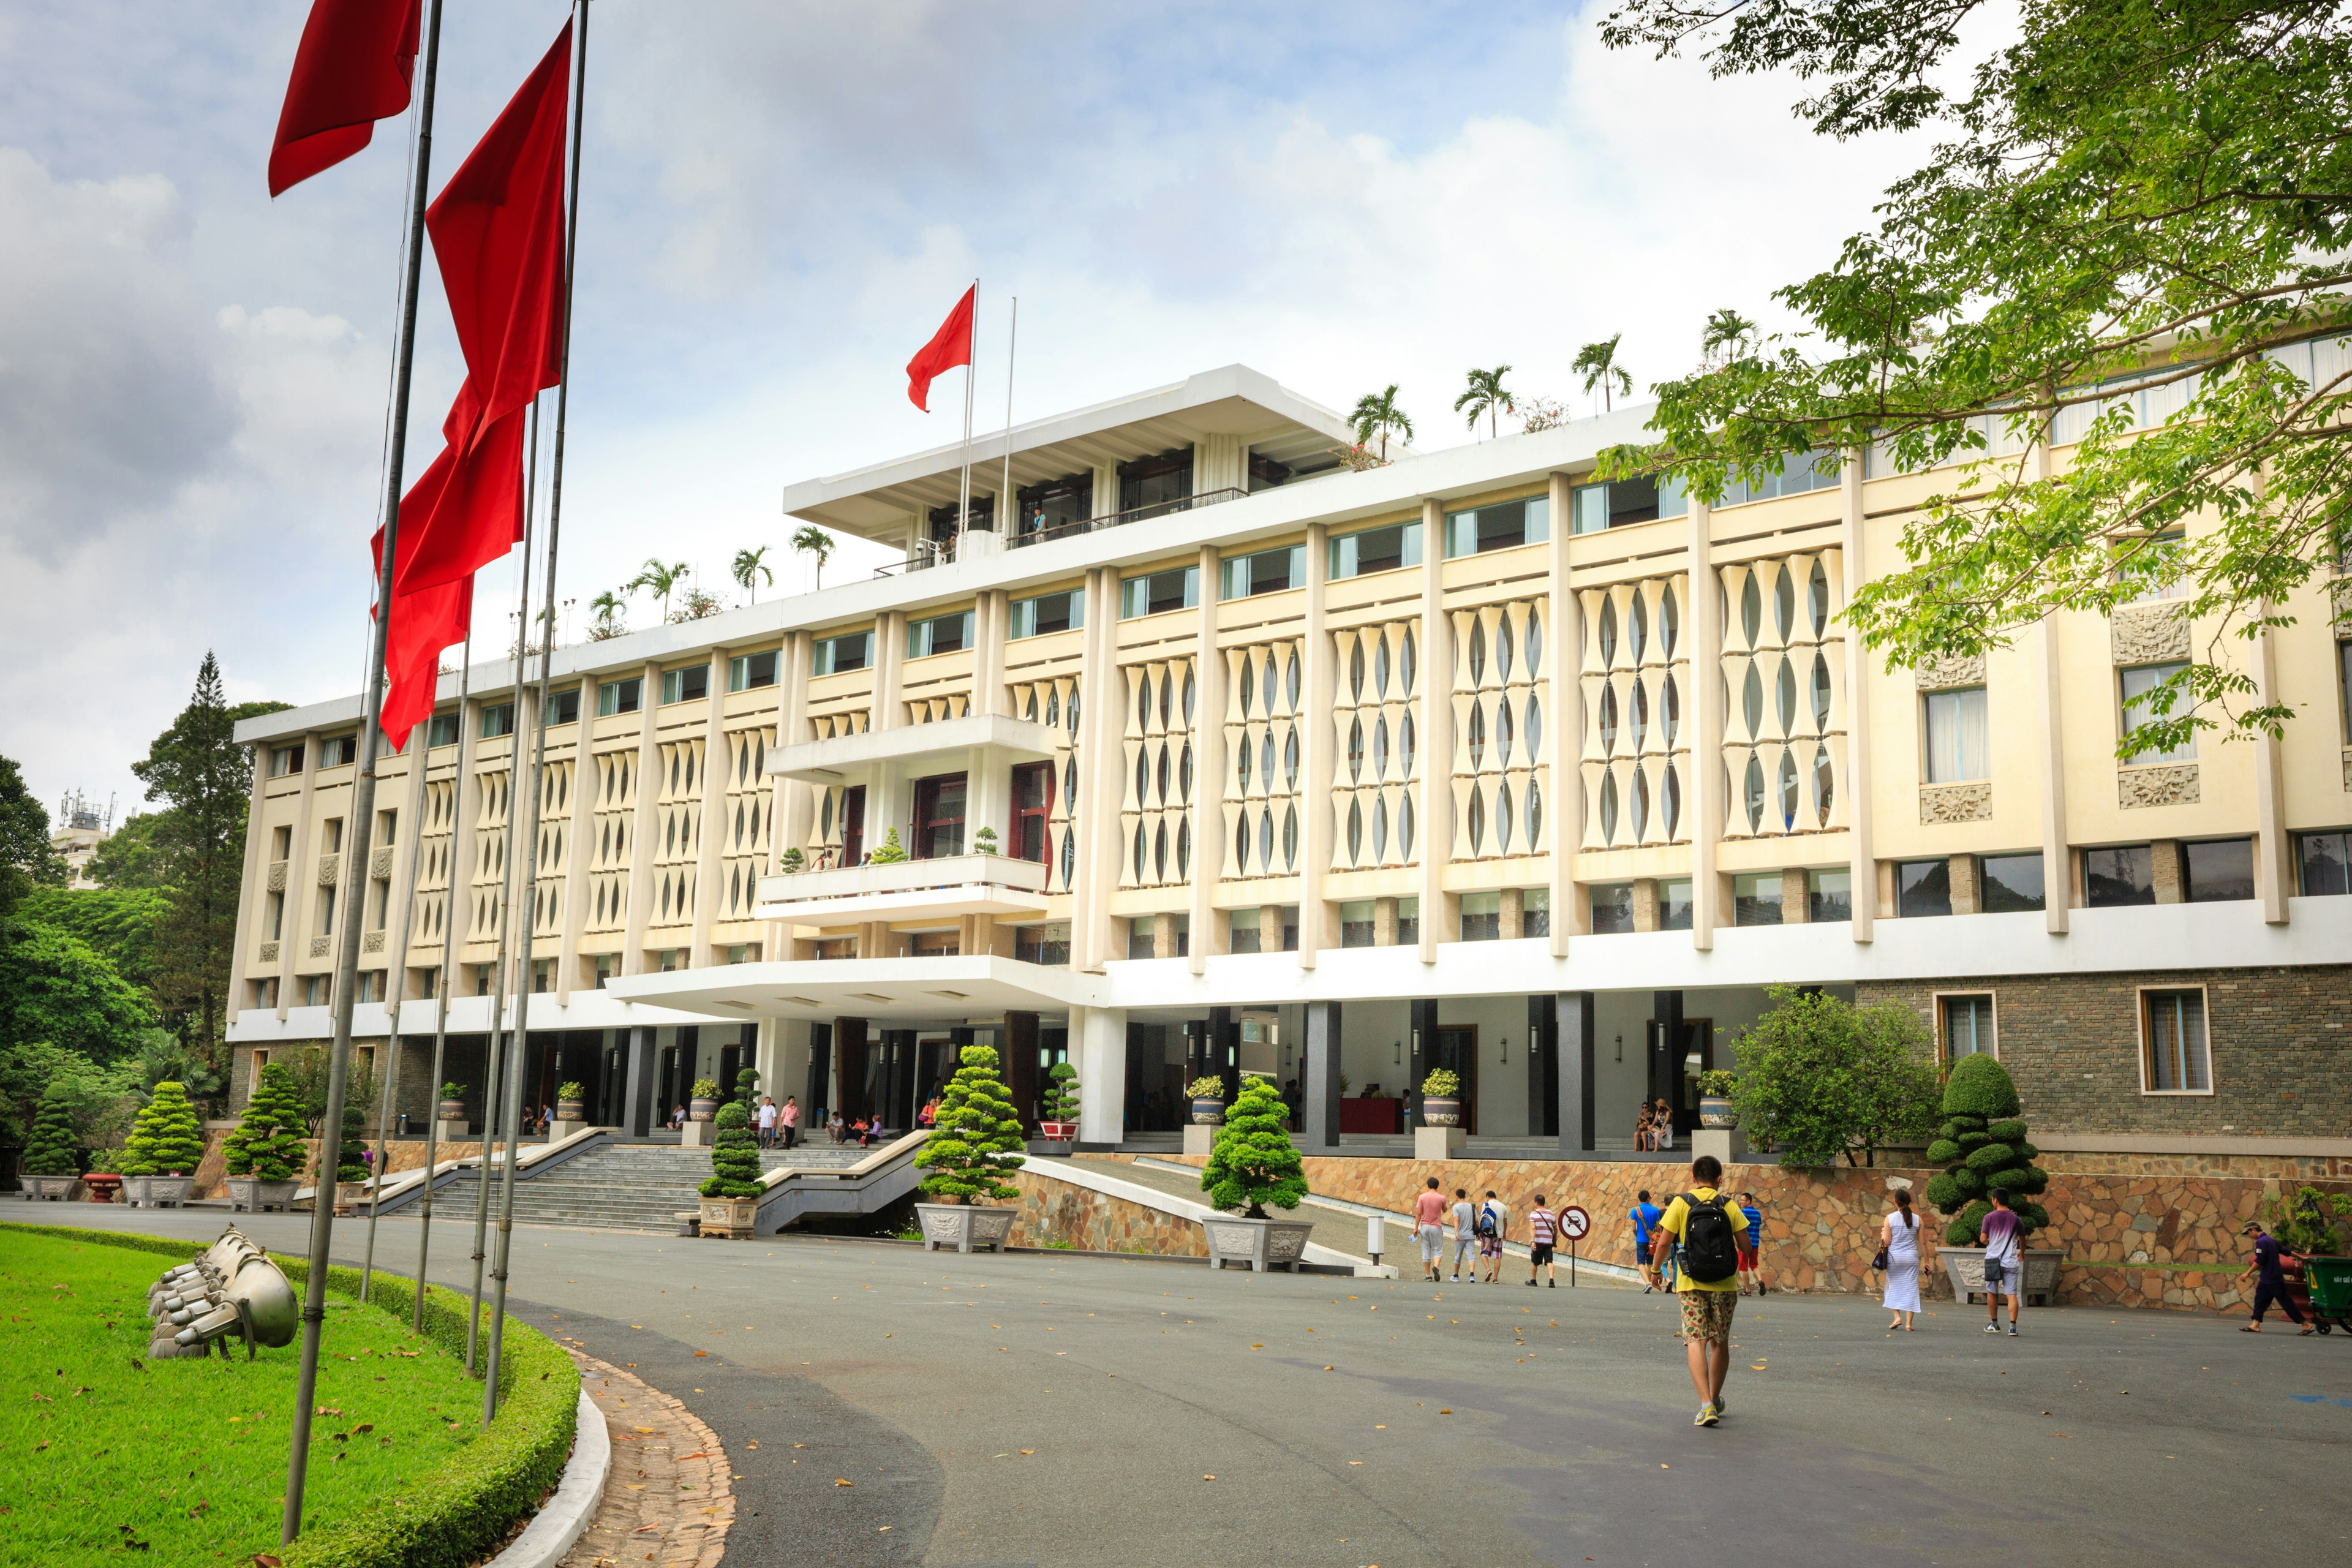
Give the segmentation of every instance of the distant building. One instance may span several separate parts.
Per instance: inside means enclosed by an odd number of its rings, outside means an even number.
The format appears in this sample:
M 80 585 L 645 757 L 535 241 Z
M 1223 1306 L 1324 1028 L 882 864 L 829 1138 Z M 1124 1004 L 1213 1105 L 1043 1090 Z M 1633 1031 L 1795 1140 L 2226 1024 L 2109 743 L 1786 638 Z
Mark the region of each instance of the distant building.
M 89 805 L 78 790 L 62 799 L 50 838 L 50 846 L 66 862 L 71 873 L 70 888 L 86 890 L 98 886 L 88 875 L 88 867 L 98 847 L 112 835 L 112 805 L 103 816 Z

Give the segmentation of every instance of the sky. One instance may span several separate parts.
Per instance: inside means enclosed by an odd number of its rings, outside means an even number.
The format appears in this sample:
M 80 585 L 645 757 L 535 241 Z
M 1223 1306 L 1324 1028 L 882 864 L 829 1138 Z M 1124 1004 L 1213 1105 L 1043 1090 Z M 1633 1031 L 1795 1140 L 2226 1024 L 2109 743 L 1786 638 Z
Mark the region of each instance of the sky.
M 903 367 L 972 278 L 981 279 L 979 423 L 1003 420 L 1007 299 L 1021 299 L 1013 416 L 1030 420 L 1239 361 L 1335 409 L 1394 382 L 1424 451 L 1474 438 L 1450 407 L 1469 367 L 1509 364 L 1512 389 L 1590 409 L 1568 369 L 1580 345 L 1622 331 L 1620 356 L 1642 386 L 1692 369 L 1705 315 L 1725 305 L 1778 327 L 1771 290 L 1826 264 L 1921 150 L 1896 138 L 1831 143 L 1791 117 L 1801 85 L 1781 78 L 1710 81 L 1701 63 L 1601 48 L 1599 4 L 1160 4 L 595 0 L 590 38 L 560 596 L 574 640 L 594 595 L 625 583 L 650 554 L 690 563 L 705 589 L 738 602 L 726 568 L 737 549 L 772 544 L 772 595 L 810 587 L 778 502 L 781 487 L 953 440 L 961 386 L 943 381 L 927 417 L 907 401 Z M 308 0 L 157 7 L 147 0 L 16 0 L 0 12 L 0 746 L 52 810 L 69 789 L 126 815 L 142 804 L 131 766 L 185 702 L 205 651 L 218 655 L 231 700 L 317 700 L 359 689 L 371 582 L 366 544 L 380 505 L 410 120 L 383 121 L 369 150 L 270 202 L 265 163 Z M 553 39 L 567 13 L 555 0 L 448 5 L 434 145 L 436 190 Z M 431 266 L 422 292 L 408 474 L 429 463 L 463 370 Z M 482 575 L 478 635 L 502 642 L 513 610 L 510 565 Z M 835 581 L 880 552 L 850 541 L 830 568 Z

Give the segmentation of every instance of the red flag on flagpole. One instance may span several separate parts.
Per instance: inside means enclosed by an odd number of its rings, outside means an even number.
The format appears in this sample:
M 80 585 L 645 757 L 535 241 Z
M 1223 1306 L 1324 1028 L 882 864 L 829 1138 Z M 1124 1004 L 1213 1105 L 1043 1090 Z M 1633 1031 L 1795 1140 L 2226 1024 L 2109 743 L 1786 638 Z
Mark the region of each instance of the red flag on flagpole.
M 474 581 L 472 576 L 395 597 L 386 636 L 386 687 L 378 720 L 387 743 L 394 752 L 404 749 L 412 728 L 432 715 L 436 700 L 440 653 L 465 639 L 471 623 Z M 383 535 L 379 529 L 371 547 L 380 563 Z M 419 485 L 432 479 L 433 469 Z
M 418 52 L 422 0 L 315 0 L 299 45 L 268 164 L 268 186 L 272 196 L 356 153 L 371 142 L 373 121 L 401 113 L 408 107 L 415 63 Z
M 967 290 L 929 341 L 907 365 L 909 400 L 920 410 L 928 412 L 928 393 L 933 380 L 950 369 L 971 364 L 972 333 L 976 283 Z

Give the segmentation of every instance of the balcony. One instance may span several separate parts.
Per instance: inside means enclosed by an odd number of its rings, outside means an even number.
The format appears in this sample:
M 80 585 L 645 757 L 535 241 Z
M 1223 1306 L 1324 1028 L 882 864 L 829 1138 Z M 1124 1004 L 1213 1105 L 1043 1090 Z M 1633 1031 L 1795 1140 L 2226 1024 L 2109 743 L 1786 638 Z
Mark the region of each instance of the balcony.
M 1124 510 L 1083 520 L 1035 528 L 1014 534 L 1005 542 L 1005 548 L 1013 549 L 1111 529 L 1240 499 L 1249 492 L 1235 487 L 1171 498 Z
M 822 926 L 839 926 L 871 921 L 907 921 L 981 914 L 1001 917 L 1038 917 L 1046 912 L 1045 889 L 1048 868 L 1041 863 L 993 855 L 966 855 L 767 877 L 761 879 L 755 919 Z
M 767 772 L 826 788 L 863 778 L 866 770 L 880 764 L 911 762 L 954 752 L 997 752 L 1005 763 L 1054 760 L 1056 731 L 1040 723 L 1003 715 L 969 715 L 960 718 L 860 732 L 782 747 L 769 752 Z

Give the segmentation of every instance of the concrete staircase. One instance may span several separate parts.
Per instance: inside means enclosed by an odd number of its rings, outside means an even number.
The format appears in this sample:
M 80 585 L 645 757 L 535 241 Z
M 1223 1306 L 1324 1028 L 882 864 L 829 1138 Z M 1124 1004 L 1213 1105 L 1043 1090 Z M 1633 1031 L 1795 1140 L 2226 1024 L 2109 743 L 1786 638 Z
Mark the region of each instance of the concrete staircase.
M 677 1213 L 695 1207 L 698 1184 L 710 1174 L 709 1151 L 667 1145 L 606 1142 L 537 1173 L 526 1165 L 514 1189 L 514 1218 L 517 1223 L 623 1230 L 675 1231 Z M 854 1146 L 824 1144 L 761 1152 L 762 1168 L 845 1169 L 871 1152 Z M 436 1219 L 471 1218 L 477 1200 L 477 1172 L 468 1168 L 444 1181 L 433 1194 Z M 490 1199 L 494 1219 L 500 1189 L 494 1171 Z

